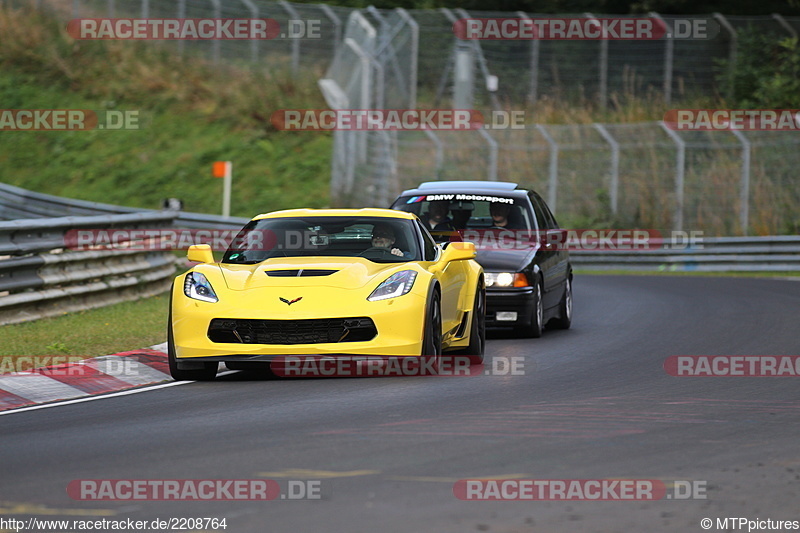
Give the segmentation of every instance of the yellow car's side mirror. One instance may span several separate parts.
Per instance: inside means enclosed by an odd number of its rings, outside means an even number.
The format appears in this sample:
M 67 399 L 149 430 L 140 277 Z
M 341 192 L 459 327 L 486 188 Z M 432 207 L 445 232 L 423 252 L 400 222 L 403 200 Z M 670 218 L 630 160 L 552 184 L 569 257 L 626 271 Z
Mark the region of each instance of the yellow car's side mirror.
M 453 242 L 448 245 L 443 254 L 442 259 L 445 262 L 473 259 L 475 258 L 477 254 L 475 244 L 471 242 Z
M 213 263 L 214 259 L 210 244 L 199 244 L 197 245 L 192 245 L 188 248 L 187 257 L 189 261 L 203 263 Z
M 442 270 L 448 264 L 453 261 L 467 260 L 476 258 L 477 253 L 474 243 L 470 242 L 452 242 L 447 245 L 437 263 L 433 266 L 432 271 Z

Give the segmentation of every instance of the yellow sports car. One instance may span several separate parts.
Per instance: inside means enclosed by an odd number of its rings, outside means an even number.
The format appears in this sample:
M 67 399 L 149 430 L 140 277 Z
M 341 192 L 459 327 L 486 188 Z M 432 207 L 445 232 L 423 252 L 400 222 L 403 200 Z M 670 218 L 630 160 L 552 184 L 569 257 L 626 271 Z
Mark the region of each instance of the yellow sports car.
M 176 380 L 214 380 L 219 362 L 234 370 L 271 362 L 281 356 L 367 356 L 402 357 L 439 356 L 445 351 L 463 353 L 473 362 L 482 362 L 485 340 L 485 288 L 482 268 L 474 259 L 476 253 L 473 243 L 437 243 L 414 214 L 386 209 L 297 209 L 258 215 L 245 226 L 217 264 L 208 245 L 194 245 L 188 251 L 188 259 L 200 263 L 176 278 L 172 288 L 168 329 L 169 370 Z

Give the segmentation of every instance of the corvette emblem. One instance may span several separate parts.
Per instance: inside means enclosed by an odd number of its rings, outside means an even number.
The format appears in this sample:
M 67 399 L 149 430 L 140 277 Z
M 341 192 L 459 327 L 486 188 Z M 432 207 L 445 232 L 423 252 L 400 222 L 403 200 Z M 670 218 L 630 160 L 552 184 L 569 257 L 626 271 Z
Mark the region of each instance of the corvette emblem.
M 290 305 L 299 301 L 302 300 L 302 297 L 299 297 L 290 301 L 281 297 L 280 296 L 279 300 L 289 305 Z

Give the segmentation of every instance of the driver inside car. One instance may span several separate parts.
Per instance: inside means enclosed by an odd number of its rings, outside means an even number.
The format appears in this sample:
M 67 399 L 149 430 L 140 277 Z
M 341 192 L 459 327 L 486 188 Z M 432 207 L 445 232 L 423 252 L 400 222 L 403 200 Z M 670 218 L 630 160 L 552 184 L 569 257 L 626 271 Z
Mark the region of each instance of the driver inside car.
M 403 251 L 394 246 L 396 239 L 394 231 L 390 225 L 374 225 L 372 232 L 372 247 L 385 249 L 394 255 L 402 257 L 405 255 Z

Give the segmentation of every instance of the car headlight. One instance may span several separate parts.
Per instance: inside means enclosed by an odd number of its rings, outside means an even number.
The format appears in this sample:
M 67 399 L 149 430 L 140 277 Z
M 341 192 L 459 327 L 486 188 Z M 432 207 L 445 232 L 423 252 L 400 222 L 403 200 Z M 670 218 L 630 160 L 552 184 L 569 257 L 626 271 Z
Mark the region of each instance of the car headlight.
M 485 277 L 486 287 L 526 287 L 530 286 L 524 273 L 498 272 L 500 273 L 486 272 Z
M 376 301 L 388 299 L 404 295 L 410 291 L 417 276 L 417 272 L 412 270 L 405 270 L 392 275 L 379 285 L 370 295 L 367 299 L 369 301 Z
M 218 301 L 218 298 L 211 285 L 203 274 L 196 272 L 191 272 L 186 275 L 184 283 L 184 292 L 186 296 L 195 299 L 206 302 L 213 303 Z

